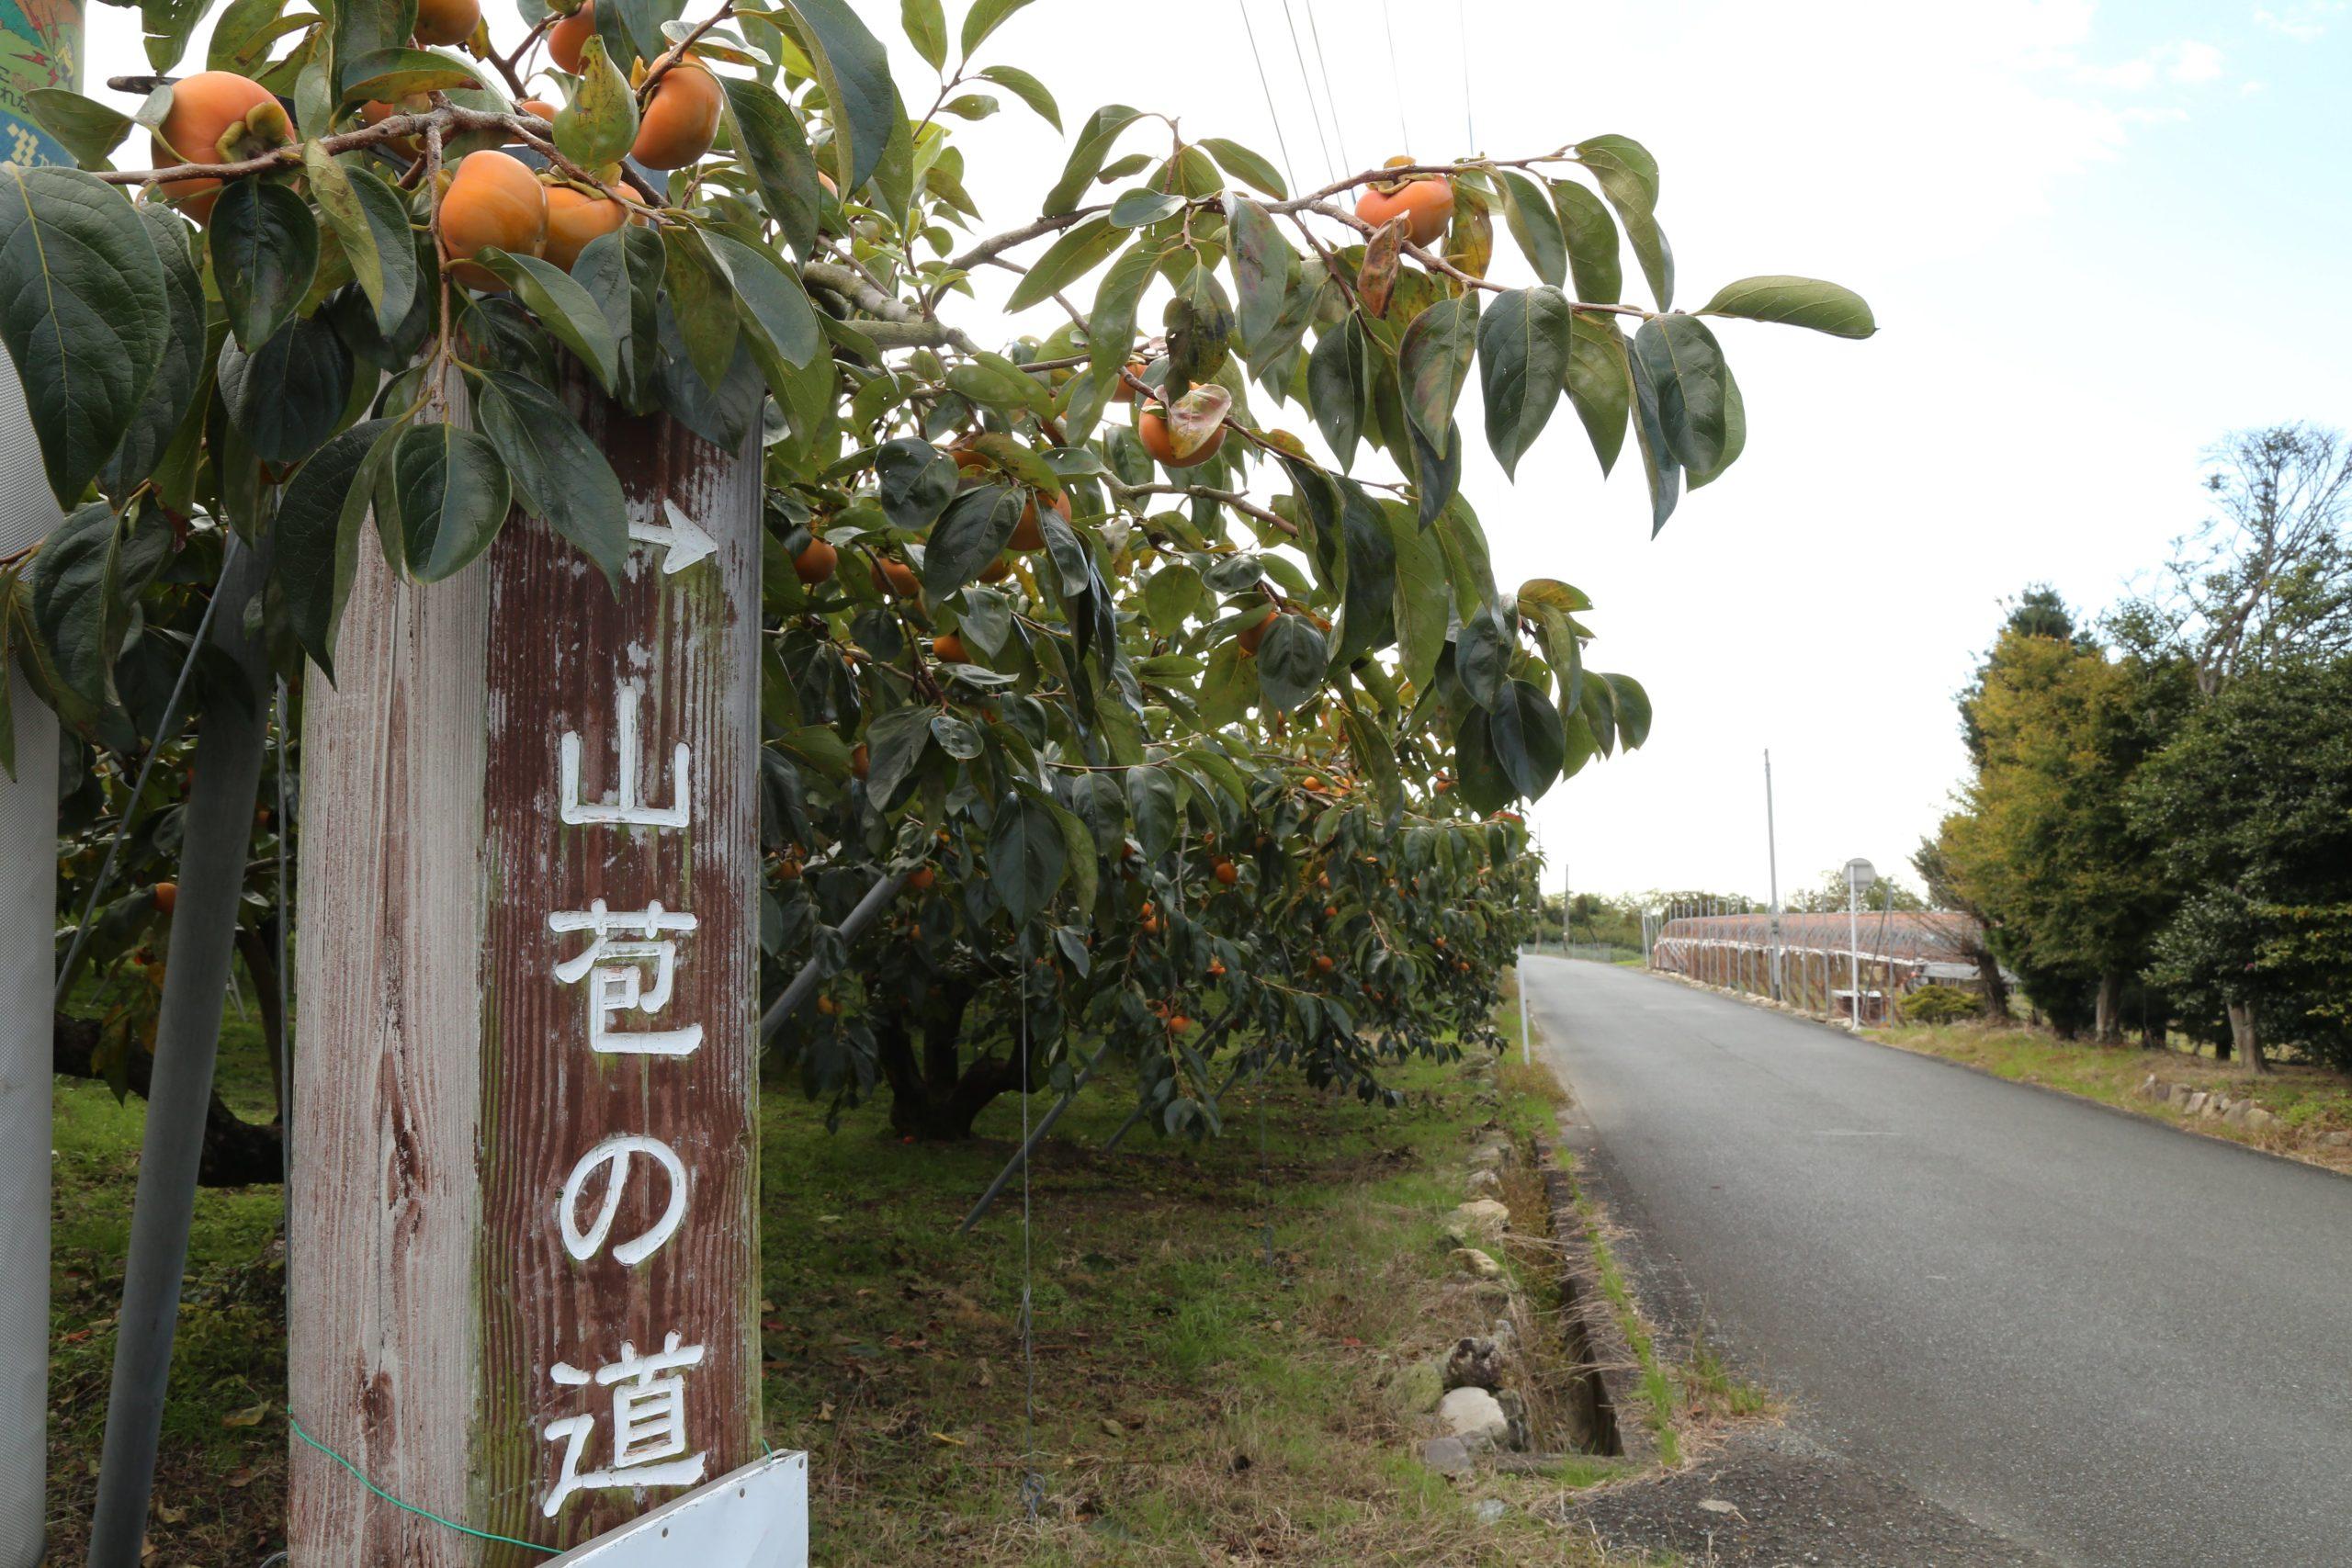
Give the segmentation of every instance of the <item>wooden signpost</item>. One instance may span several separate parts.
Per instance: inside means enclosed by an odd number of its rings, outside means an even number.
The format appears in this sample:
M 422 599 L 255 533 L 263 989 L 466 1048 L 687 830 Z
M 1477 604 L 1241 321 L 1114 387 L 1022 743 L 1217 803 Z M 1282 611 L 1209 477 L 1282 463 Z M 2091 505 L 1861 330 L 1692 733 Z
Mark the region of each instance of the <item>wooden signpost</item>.
M 398 583 L 367 548 L 340 635 L 336 688 L 313 672 L 306 705 L 300 997 L 289 1245 L 293 1415 L 311 1439 L 293 1448 L 291 1568 L 509 1568 L 547 1558 L 451 1526 L 550 1549 L 573 1547 L 758 1459 L 756 1026 L 759 471 L 757 446 L 728 454 L 663 418 L 636 419 L 592 399 L 582 414 L 627 491 L 634 548 L 621 592 L 540 522 L 517 517 L 475 567 L 430 588 Z

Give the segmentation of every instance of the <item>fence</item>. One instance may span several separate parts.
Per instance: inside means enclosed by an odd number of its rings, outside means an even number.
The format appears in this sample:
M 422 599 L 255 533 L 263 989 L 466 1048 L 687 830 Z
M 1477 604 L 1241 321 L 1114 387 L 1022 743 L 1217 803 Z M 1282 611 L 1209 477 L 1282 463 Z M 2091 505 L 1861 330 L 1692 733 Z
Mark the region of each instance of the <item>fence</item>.
M 1730 988 L 1751 992 L 1824 1017 L 1852 1018 L 1859 987 L 1861 1022 L 1882 1022 L 1902 996 L 1930 981 L 1973 986 L 1978 976 L 1973 955 L 1982 945 L 1982 930 L 1973 918 L 1953 912 L 1865 912 L 1855 930 L 1845 914 L 1757 914 L 1684 917 L 1665 920 L 1651 946 L 1651 967 Z M 1860 974 L 1855 975 L 1854 939 L 1858 933 Z

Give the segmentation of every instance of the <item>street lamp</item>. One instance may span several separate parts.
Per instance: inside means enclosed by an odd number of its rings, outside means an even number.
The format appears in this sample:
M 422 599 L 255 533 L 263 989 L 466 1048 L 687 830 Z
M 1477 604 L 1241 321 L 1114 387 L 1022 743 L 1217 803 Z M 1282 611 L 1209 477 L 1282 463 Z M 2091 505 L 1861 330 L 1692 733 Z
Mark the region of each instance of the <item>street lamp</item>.
M 1877 881 L 1874 865 L 1867 858 L 1856 857 L 1847 862 L 1843 869 L 1849 897 L 1849 958 L 1852 985 L 1849 1008 L 1849 1027 L 1858 1032 L 1860 1026 L 1861 994 L 1859 954 L 1859 900 L 1863 891 Z

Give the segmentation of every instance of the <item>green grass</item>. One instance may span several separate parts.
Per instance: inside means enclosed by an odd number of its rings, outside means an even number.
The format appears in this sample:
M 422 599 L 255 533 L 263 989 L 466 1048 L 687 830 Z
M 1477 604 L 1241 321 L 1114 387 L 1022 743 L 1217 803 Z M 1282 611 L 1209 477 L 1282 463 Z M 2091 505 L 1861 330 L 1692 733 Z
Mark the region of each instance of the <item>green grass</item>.
M 1527 1506 L 1623 1472 L 1615 1461 L 1570 1460 L 1551 1476 L 1482 1475 L 1458 1485 L 1420 1468 L 1380 1398 L 1386 1371 L 1485 1324 L 1449 1271 L 1441 1223 L 1458 1200 L 1469 1130 L 1492 1117 L 1521 1138 L 1549 1125 L 1556 1087 L 1508 1057 L 1491 1091 L 1428 1063 L 1395 1073 L 1408 1103 L 1394 1112 L 1323 1096 L 1293 1079 L 1229 1094 L 1224 1140 L 1170 1143 L 1141 1128 L 1114 1155 L 1099 1148 L 1129 1103 L 1107 1082 L 1072 1109 L 1033 1167 L 1030 1247 L 1037 1398 L 1030 1432 L 1018 1320 L 1024 1270 L 1018 1182 L 967 1241 L 953 1229 L 1019 1137 L 1019 1103 L 992 1106 L 967 1146 L 911 1145 L 890 1137 L 879 1105 L 849 1112 L 836 1133 L 790 1089 L 763 1096 L 763 1346 L 769 1440 L 810 1453 L 813 1540 L 823 1562 L 1176 1564 L 1213 1561 L 1442 1564 L 1598 1562 L 1589 1549 L 1529 1515 Z M 258 1189 L 199 1193 L 151 1538 L 155 1564 L 255 1562 L 281 1543 L 286 1442 L 279 1192 Z M 143 1109 L 90 1083 L 59 1080 L 52 1371 L 52 1549 L 56 1562 L 78 1560 L 86 1538 Z M 269 1115 L 269 1079 L 254 1030 L 232 1022 L 223 1041 L 221 1089 L 243 1115 Z M 1500 1525 L 1479 1525 L 1469 1506 L 1486 1495 L 1514 1505 Z M 1042 1485 L 1035 1521 L 1023 1507 L 1020 1483 L 1033 1462 Z
M 1866 1037 L 1902 1048 L 1958 1061 L 2006 1078 L 2051 1088 L 2214 1135 L 2340 1168 L 2352 1168 L 2352 1147 L 2328 1147 L 2322 1141 L 2329 1133 L 2352 1131 L 2352 1078 L 2324 1068 L 2287 1063 L 2262 1076 L 2188 1052 L 2067 1041 L 2025 1027 L 1996 1027 L 1972 1022 L 1933 1026 L 1906 1025 L 1865 1031 Z M 2139 1096 L 2138 1089 L 2151 1073 L 2165 1083 L 2180 1083 L 2250 1100 L 2278 1117 L 2280 1124 L 2259 1132 L 2227 1123 L 2217 1117 L 2190 1117 Z

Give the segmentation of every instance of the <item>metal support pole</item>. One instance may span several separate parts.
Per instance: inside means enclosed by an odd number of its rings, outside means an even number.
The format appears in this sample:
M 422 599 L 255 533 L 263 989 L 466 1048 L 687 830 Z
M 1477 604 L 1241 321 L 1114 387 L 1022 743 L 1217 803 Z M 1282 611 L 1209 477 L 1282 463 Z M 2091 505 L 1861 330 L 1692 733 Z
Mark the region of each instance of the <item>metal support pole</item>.
M 1014 1175 L 1094 1075 L 1110 1050 L 1107 1041 L 1086 1065 L 1070 1087 L 1038 1122 L 1029 1136 L 987 1188 L 957 1228 L 958 1236 L 967 1235 L 983 1217 Z
M 1860 1028 L 1861 988 L 1859 964 L 1859 891 L 1849 880 L 1849 956 L 1852 989 L 1849 1009 L 1849 1026 L 1858 1032 Z
M 1777 844 L 1770 753 L 1767 748 L 1763 753 L 1766 796 L 1770 908 L 1770 988 L 1772 998 L 1777 1001 L 1781 999 L 1782 945 L 1781 922 L 1781 909 L 1777 885 Z
M 1517 967 L 1516 987 L 1519 998 L 1523 1066 L 1532 1063 L 1532 1039 L 1530 1032 L 1530 1012 L 1527 993 L 1528 971 L 1525 963 L 1525 954 L 1522 950 Z
M 243 679 L 243 699 L 220 690 L 207 705 L 194 758 L 164 987 L 160 1010 L 89 1561 L 90 1568 L 136 1568 L 141 1561 L 202 1146 L 267 730 L 269 678 L 260 636 L 247 634 L 243 608 L 262 586 L 267 565 L 266 546 L 241 549 L 216 590 L 223 603 L 210 635 Z
M 853 943 L 902 890 L 911 872 L 901 872 L 887 874 L 873 885 L 838 928 L 844 946 Z M 823 977 L 816 959 L 807 962 L 761 1019 L 760 1038 L 763 1045 L 771 1040 L 815 989 Z

